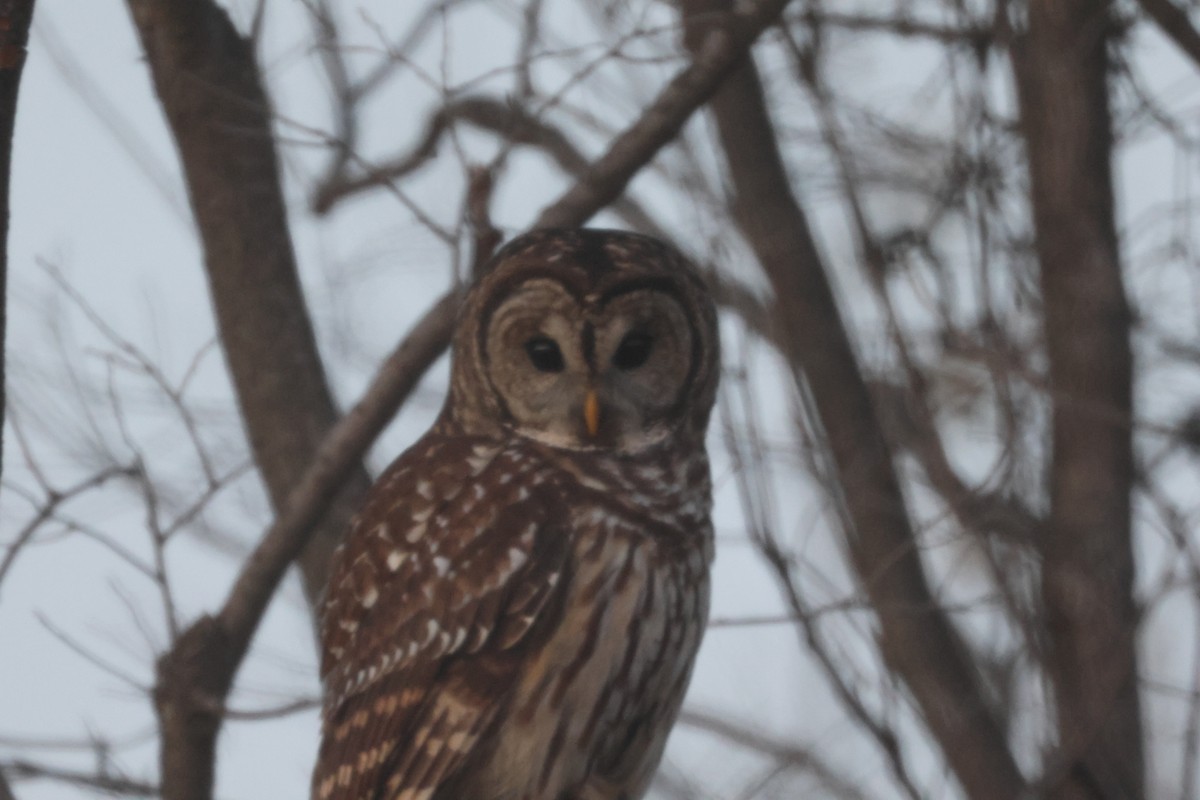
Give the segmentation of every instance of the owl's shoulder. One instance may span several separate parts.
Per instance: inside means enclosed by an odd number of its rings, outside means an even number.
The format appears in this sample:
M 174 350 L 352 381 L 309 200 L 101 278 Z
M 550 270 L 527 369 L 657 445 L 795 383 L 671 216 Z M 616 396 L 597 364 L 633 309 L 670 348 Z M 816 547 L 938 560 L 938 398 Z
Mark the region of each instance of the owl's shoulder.
M 429 658 L 462 648 L 473 650 L 492 634 L 490 626 L 477 629 L 457 620 L 476 604 L 517 581 L 532 582 L 536 593 L 529 600 L 539 602 L 556 581 L 563 536 L 552 533 L 565 527 L 567 516 L 545 477 L 549 467 L 506 443 L 476 437 L 447 437 L 431 433 L 412 446 L 383 473 L 351 526 L 336 558 L 322 617 L 323 676 L 340 664 L 353 671 L 402 640 L 422 641 L 422 637 L 439 637 L 425 654 Z M 354 689 L 374 678 L 368 668 Z M 501 638 L 521 635 L 519 629 Z

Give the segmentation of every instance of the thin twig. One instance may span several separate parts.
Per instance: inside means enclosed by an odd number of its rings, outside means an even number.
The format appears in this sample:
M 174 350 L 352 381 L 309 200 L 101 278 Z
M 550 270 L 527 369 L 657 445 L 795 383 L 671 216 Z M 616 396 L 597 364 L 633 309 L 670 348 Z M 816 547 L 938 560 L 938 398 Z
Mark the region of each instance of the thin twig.
M 127 674 L 122 670 L 95 653 L 58 627 L 40 612 L 35 614 L 38 621 L 52 636 L 78 655 L 110 676 L 115 678 L 142 695 L 150 693 L 151 687 L 138 682 L 136 678 Z
M 111 775 L 85 772 L 56 767 L 21 759 L 16 759 L 0 763 L 0 774 L 6 773 L 16 780 L 50 780 L 118 796 L 156 798 L 160 796 L 160 790 L 158 786 L 149 782 L 134 779 L 119 775 Z
M 116 465 L 106 468 L 63 490 L 48 489 L 45 499 L 34 516 L 17 534 L 11 542 L 7 544 L 3 558 L 0 558 L 0 584 L 2 584 L 20 552 L 30 541 L 44 523 L 53 518 L 59 507 L 85 493 L 102 485 L 115 477 L 132 477 L 135 471 L 129 467 Z
M 699 105 L 708 100 L 764 29 L 773 24 L 790 0 L 760 0 L 754 3 L 740 6 L 723 21 L 723 25 L 708 32 L 694 54 L 692 63 L 669 83 L 636 121 L 610 144 L 608 151 L 592 165 L 584 176 L 541 214 L 533 227 L 542 228 L 579 226 L 599 209 L 605 207 L 619 196 L 632 176 L 674 137 Z
M 680 713 L 679 722 L 687 726 L 710 733 L 735 744 L 765 754 L 782 765 L 811 774 L 828 790 L 836 796 L 853 800 L 864 800 L 868 795 L 840 774 L 811 750 L 772 738 L 745 725 L 730 721 L 726 716 L 686 709 Z

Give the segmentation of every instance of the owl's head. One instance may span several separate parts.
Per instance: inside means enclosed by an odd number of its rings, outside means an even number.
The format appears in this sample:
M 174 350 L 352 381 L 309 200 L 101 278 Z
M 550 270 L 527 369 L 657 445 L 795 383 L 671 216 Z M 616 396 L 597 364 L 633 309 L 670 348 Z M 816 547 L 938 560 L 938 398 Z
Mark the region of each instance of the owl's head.
M 617 230 L 536 230 L 505 245 L 467 296 L 454 340 L 452 387 L 446 412 L 469 432 L 485 434 L 513 433 L 557 447 L 635 453 L 676 436 L 702 440 L 715 397 L 719 371 L 718 339 L 715 306 L 693 266 L 675 250 L 657 239 Z

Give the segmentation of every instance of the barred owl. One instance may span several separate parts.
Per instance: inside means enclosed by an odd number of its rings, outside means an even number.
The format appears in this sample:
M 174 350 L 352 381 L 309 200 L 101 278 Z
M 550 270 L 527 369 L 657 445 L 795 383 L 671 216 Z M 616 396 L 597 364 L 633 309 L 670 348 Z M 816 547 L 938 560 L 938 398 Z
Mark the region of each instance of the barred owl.
M 313 782 L 313 800 L 635 800 L 645 793 L 682 700 L 707 616 L 712 543 L 710 478 L 704 439 L 720 372 L 714 304 L 693 268 L 675 250 L 654 239 L 629 233 L 597 230 L 544 230 L 520 237 L 501 250 L 466 298 L 454 339 L 449 397 L 434 427 L 383 474 L 358 515 L 336 560 L 322 618 L 323 735 Z

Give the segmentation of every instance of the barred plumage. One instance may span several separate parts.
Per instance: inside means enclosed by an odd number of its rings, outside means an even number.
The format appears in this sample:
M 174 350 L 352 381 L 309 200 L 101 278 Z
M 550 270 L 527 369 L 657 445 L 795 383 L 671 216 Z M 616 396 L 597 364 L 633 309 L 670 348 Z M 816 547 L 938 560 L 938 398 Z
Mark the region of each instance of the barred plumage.
M 715 316 L 710 299 L 686 261 L 664 245 L 644 237 L 606 231 L 552 231 L 529 234 L 505 248 L 468 298 L 455 340 L 451 395 L 437 425 L 383 474 L 354 523 L 336 562 L 322 618 L 322 671 L 326 694 L 323 739 L 312 790 L 315 800 L 611 800 L 643 796 L 683 697 L 706 617 L 712 541 L 709 474 L 703 439 L 718 379 Z

